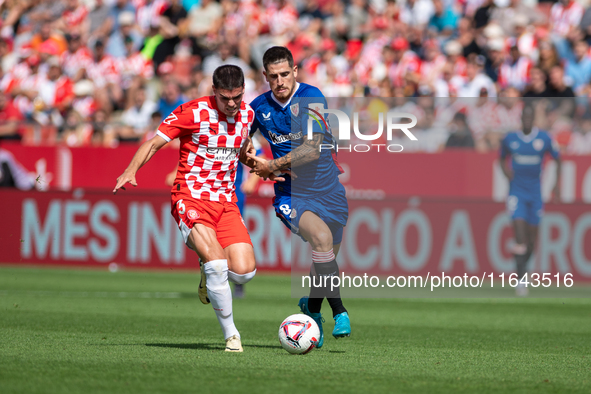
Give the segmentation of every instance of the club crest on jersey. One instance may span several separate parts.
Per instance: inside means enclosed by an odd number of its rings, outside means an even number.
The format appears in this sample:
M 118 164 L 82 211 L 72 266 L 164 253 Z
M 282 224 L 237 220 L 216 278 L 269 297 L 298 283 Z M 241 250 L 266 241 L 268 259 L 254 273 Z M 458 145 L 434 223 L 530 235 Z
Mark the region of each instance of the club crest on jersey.
M 511 148 L 514 149 L 514 150 L 519 148 L 519 143 L 517 141 L 513 141 L 510 145 Z
M 171 113 L 163 122 L 164 123 L 170 125 L 170 123 L 176 120 L 178 120 L 178 118 L 175 113 Z
M 200 215 L 196 212 L 198 211 L 193 210 L 189 210 L 187 213 L 187 217 L 192 220 L 194 220 L 200 217 Z
M 241 132 L 241 136 L 243 139 L 247 138 L 248 134 L 248 130 L 249 131 L 247 126 L 245 125 L 244 125 Z
M 543 149 L 544 145 L 544 141 L 541 139 L 534 139 L 532 144 L 535 150 L 540 151 Z
M 298 103 L 290 105 L 290 108 L 292 115 L 297 117 L 299 114 L 299 103 Z
M 266 121 L 270 120 L 271 114 L 271 112 L 270 112 L 266 114 L 262 113 L 263 119 L 265 121 Z

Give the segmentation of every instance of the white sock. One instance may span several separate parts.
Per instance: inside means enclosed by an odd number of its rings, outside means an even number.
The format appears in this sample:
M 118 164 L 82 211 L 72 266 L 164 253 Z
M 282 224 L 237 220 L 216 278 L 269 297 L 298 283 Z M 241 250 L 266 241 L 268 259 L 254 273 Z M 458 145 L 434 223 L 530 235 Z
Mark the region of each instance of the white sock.
M 225 338 L 226 339 L 234 335 L 240 336 L 238 331 L 235 326 L 233 319 L 232 302 L 232 295 L 228 279 L 228 268 L 227 259 L 210 261 L 204 264 L 204 270 L 206 277 L 206 281 L 207 293 L 217 317 Z

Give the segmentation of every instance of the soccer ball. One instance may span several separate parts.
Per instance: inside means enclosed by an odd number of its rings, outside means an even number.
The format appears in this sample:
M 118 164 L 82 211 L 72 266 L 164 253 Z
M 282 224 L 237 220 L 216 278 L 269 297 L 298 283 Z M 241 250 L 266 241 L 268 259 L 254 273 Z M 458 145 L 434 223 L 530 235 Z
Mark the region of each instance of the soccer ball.
M 292 354 L 306 354 L 316 347 L 320 336 L 319 328 L 315 321 L 309 316 L 302 314 L 295 314 L 286 318 L 281 324 L 279 330 L 279 340 L 283 348 L 288 352 Z

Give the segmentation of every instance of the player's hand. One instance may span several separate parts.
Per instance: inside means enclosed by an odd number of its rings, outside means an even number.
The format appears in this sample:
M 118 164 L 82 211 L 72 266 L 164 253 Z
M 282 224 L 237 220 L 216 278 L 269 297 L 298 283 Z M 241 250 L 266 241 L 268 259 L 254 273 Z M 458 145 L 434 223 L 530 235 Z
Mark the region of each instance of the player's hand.
M 257 156 L 251 153 L 246 153 L 248 158 L 254 161 L 254 164 L 250 173 L 254 173 L 259 176 L 265 180 L 271 177 L 271 175 L 276 175 L 271 171 L 268 160 Z
M 135 174 L 125 171 L 122 175 L 117 178 L 117 183 L 114 189 L 113 188 L 113 193 L 116 194 L 119 189 L 121 189 L 126 190 L 124 186 L 128 183 L 132 184 L 135 187 L 137 187 L 137 183 L 135 178 Z
M 254 147 L 250 138 L 248 138 L 246 142 L 243 145 L 240 150 L 239 156 L 239 160 L 246 165 L 252 168 L 254 165 L 254 161 L 248 157 L 248 154 L 252 155 L 256 155 L 256 150 Z

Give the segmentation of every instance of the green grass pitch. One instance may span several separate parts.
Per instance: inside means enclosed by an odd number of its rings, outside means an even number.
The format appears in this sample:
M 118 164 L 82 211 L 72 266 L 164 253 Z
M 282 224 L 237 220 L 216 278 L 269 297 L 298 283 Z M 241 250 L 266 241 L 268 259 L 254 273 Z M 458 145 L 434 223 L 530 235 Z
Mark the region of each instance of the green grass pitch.
M 257 393 L 299 392 L 322 393 L 366 393 L 384 392 L 429 393 L 560 393 L 591 393 L 591 299 L 396 299 L 384 300 L 357 299 L 345 301 L 352 319 L 352 337 L 336 341 L 330 334 L 335 321 L 327 313 L 325 346 L 304 356 L 291 356 L 280 347 L 277 337 L 279 324 L 287 316 L 298 311 L 297 300 L 290 298 L 289 276 L 258 275 L 247 287 L 247 298 L 234 302 L 235 320 L 243 338 L 244 354 L 224 353 L 221 332 L 211 306 L 202 305 L 196 297 L 198 275 L 194 273 L 109 272 L 90 270 L 31 269 L 0 267 L 0 393 L 219 393 L 234 392 Z

